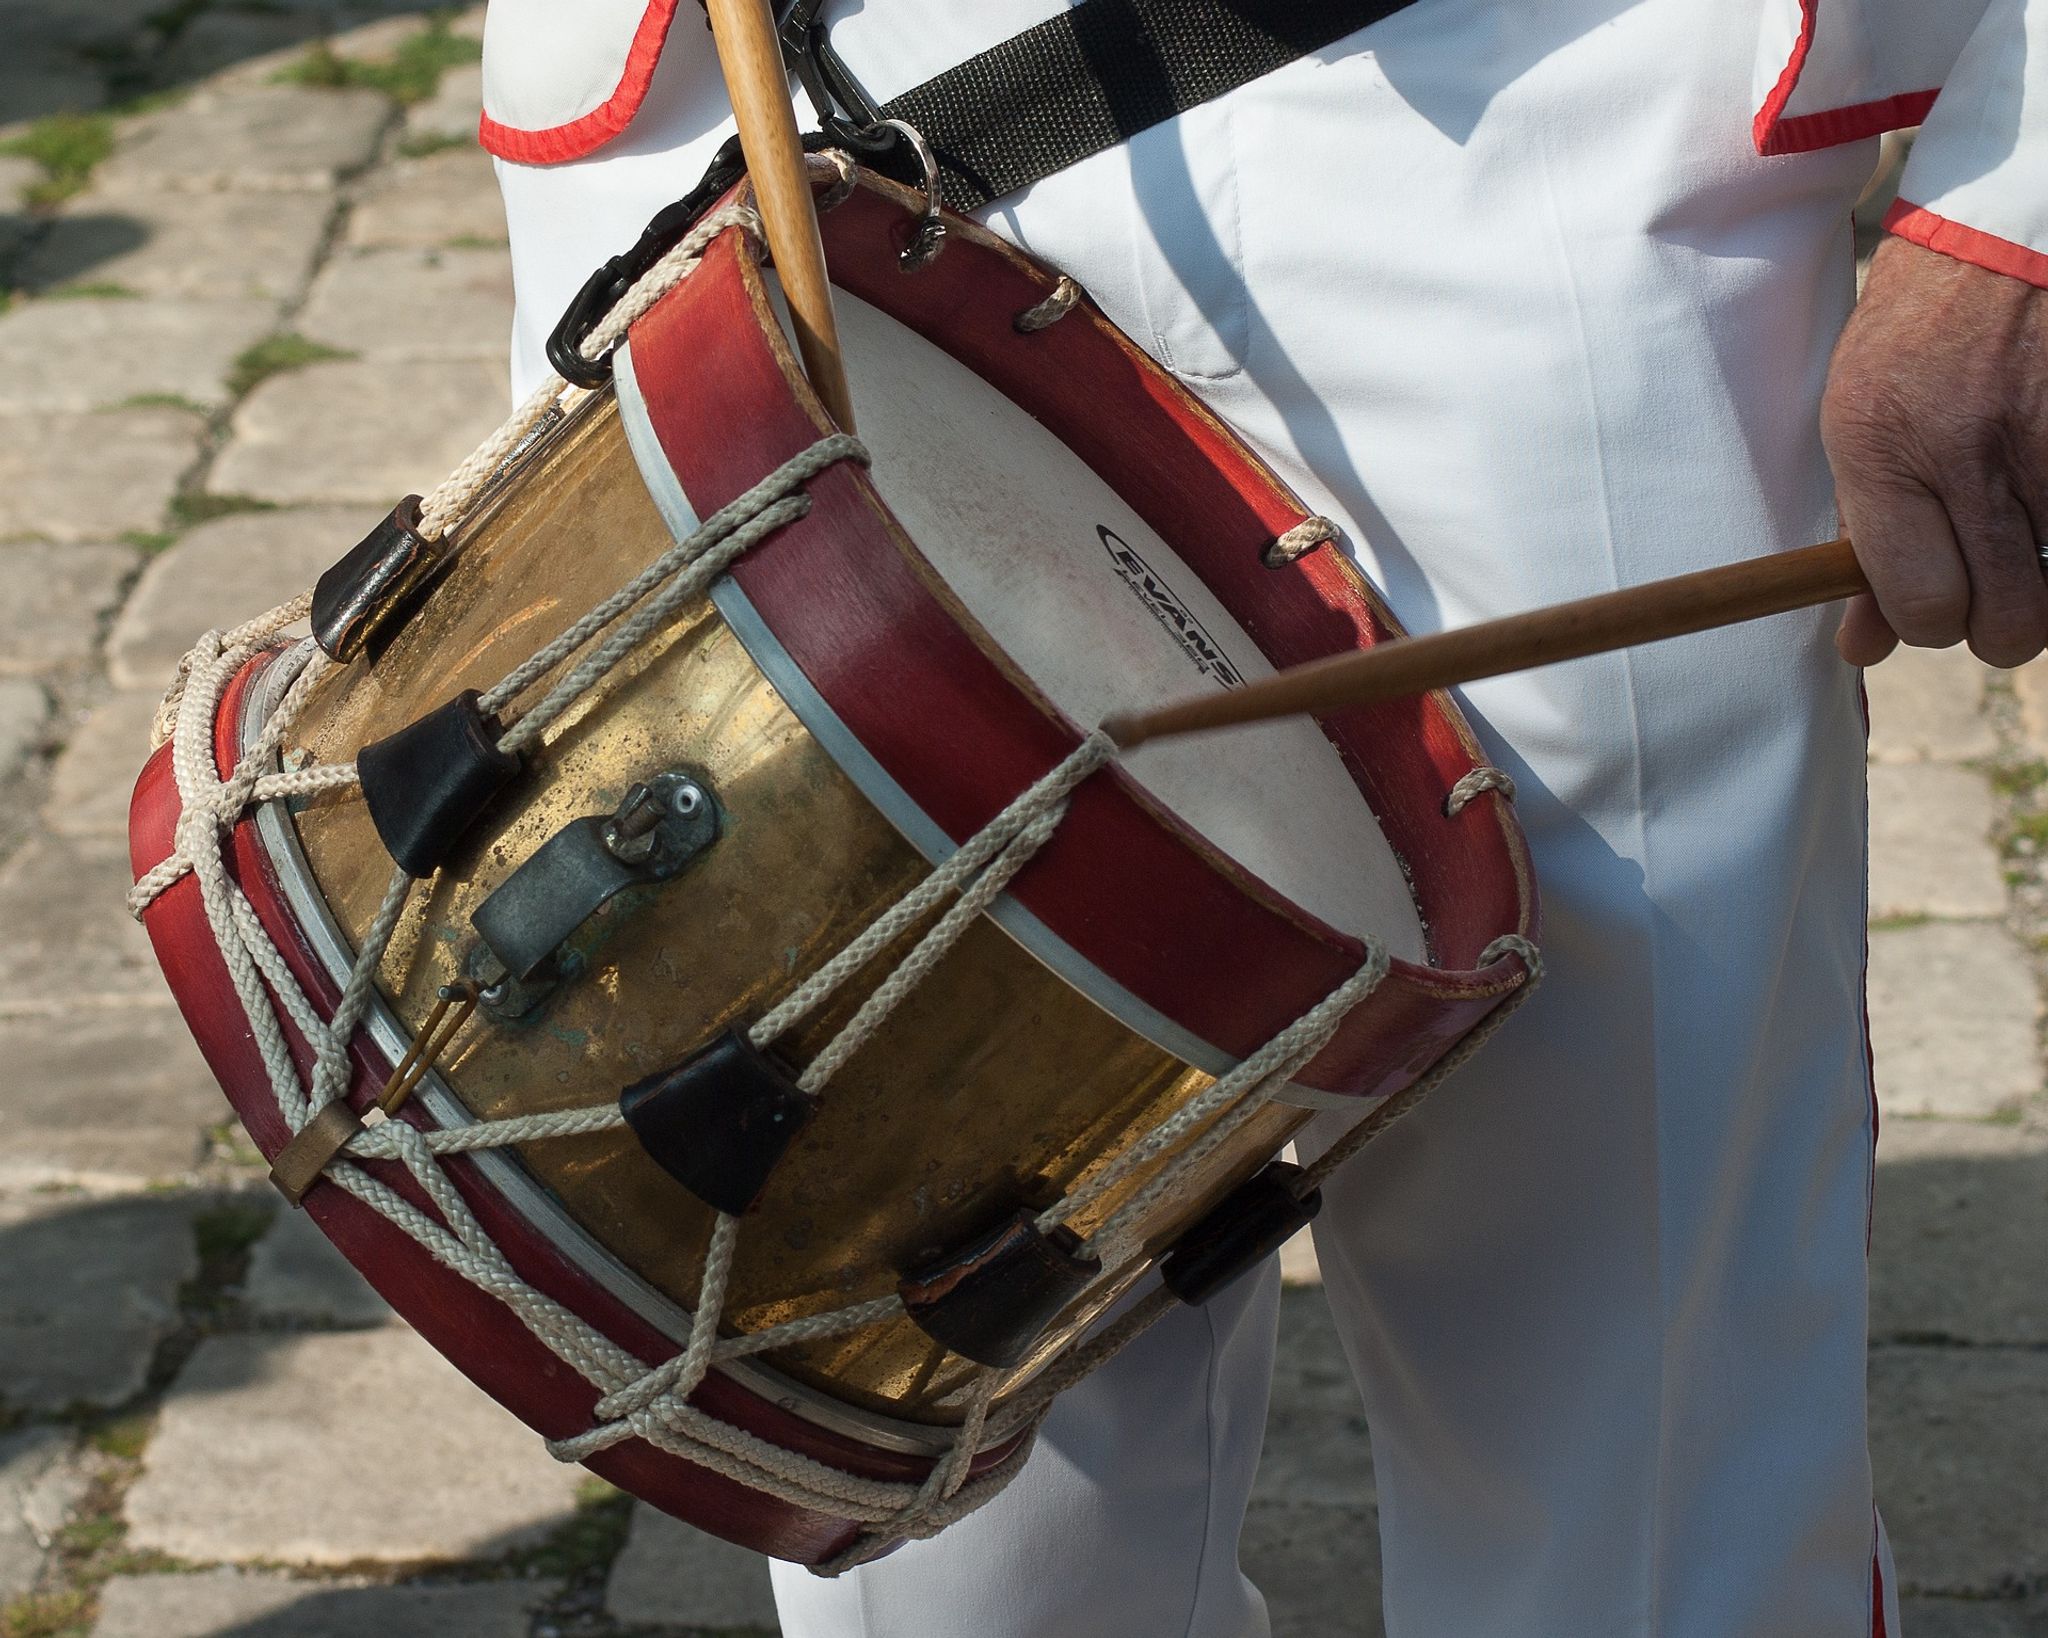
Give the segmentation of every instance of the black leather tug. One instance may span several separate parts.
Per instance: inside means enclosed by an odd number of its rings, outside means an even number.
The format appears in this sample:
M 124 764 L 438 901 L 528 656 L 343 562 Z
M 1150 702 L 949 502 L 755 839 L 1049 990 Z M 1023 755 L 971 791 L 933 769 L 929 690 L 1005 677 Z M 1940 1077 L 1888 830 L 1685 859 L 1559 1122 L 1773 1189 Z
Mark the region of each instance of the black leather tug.
M 419 535 L 421 496 L 409 495 L 357 545 L 319 577 L 313 592 L 311 622 L 314 639 L 331 658 L 343 663 L 355 657 L 381 630 L 403 615 L 436 566 L 441 556 Z
M 782 1155 L 815 1112 L 815 1103 L 772 1058 L 754 1046 L 737 1026 L 703 1046 L 677 1066 L 628 1086 L 620 1095 L 620 1110 L 648 1156 L 700 1199 L 725 1214 L 742 1215 L 754 1206 Z
M 1043 1234 L 1034 1226 L 1038 1212 L 1027 1208 L 940 1261 L 906 1275 L 898 1287 L 910 1316 L 926 1333 L 956 1353 L 985 1366 L 1010 1367 L 1022 1361 L 1045 1330 L 1102 1271 L 1097 1261 L 1075 1255 L 1080 1240 L 1064 1226 Z
M 363 796 L 380 838 L 396 863 L 414 877 L 426 877 L 439 866 L 484 809 L 522 768 L 520 757 L 498 749 L 496 725 L 482 712 L 477 691 L 469 690 L 358 753 L 357 766 Z
M 1298 1198 L 1290 1184 L 1303 1170 L 1289 1162 L 1275 1160 L 1228 1195 L 1186 1231 L 1160 1264 L 1161 1280 L 1184 1304 L 1201 1305 L 1272 1253 L 1319 1212 L 1323 1201 L 1319 1189 Z

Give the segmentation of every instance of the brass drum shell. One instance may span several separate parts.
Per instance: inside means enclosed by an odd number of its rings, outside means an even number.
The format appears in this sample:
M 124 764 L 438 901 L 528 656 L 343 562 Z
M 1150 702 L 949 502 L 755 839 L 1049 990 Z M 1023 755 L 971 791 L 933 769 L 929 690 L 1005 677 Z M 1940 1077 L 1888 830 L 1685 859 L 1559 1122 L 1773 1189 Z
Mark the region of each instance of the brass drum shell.
M 488 1119 L 609 1103 L 625 1085 L 672 1065 L 721 1029 L 759 1017 L 929 869 L 811 736 L 707 601 L 637 651 L 547 730 L 527 772 L 409 908 L 391 943 L 379 982 L 406 1030 L 418 1033 L 440 987 L 462 976 L 474 907 L 566 821 L 611 809 L 634 782 L 677 767 L 704 774 L 724 811 L 721 839 L 675 881 L 627 894 L 600 918 L 590 968 L 531 1023 L 507 1027 L 473 1017 L 440 1060 L 439 1073 L 473 1115 Z M 904 1272 L 970 1239 L 1022 1203 L 1049 1204 L 1207 1086 L 1209 1079 L 1130 1031 L 983 917 L 837 1076 L 741 1230 L 724 1322 L 742 1332 L 889 1293 Z M 487 688 L 672 545 L 636 469 L 612 398 L 590 400 L 463 534 L 457 566 L 375 657 L 334 672 L 318 686 L 287 748 L 339 762 L 468 688 Z M 712 1214 L 646 1156 L 628 1130 L 523 1146 L 520 1161 L 630 1271 L 686 1309 L 695 1304 Z M 961 1389 L 981 1371 L 905 1320 L 768 1354 L 772 1368 L 848 1404 L 914 1422 L 957 1422 Z M 307 804 L 295 819 L 314 878 L 353 943 L 369 926 L 392 869 L 361 802 L 351 796 Z M 1144 1224 L 1147 1246 L 1163 1246 L 1215 1195 L 1266 1162 L 1307 1114 L 1276 1103 L 1242 1126 L 1204 1166 L 1197 1188 Z M 889 952 L 782 1043 L 800 1063 L 832 1036 L 900 952 Z M 1004 1387 L 1011 1392 L 1116 1296 L 1107 1280 L 1080 1300 Z M 1149 1173 L 1142 1171 L 1074 1226 L 1084 1233 Z

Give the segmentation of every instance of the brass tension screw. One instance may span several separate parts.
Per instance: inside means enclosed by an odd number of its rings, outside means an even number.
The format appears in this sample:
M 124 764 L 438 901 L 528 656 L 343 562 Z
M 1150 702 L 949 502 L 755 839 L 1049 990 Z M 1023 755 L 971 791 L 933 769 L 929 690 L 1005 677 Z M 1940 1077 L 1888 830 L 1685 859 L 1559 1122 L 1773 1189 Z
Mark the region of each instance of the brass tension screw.
M 396 1114 L 474 1011 L 480 994 L 479 986 L 468 979 L 442 987 L 421 1031 L 380 1096 L 376 1105 L 388 1117 Z

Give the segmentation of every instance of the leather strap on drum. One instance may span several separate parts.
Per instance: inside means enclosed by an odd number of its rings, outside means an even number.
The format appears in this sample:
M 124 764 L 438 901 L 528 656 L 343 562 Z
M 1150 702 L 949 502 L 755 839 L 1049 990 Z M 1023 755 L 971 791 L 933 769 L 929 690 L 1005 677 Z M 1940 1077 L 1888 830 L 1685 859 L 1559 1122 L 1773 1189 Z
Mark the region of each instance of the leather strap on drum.
M 880 120 L 904 120 L 924 135 L 940 160 L 947 204 L 966 211 L 1012 193 L 1407 8 L 1414 0 L 1087 0 L 875 108 L 847 75 L 815 17 L 818 0 L 801 0 L 784 12 L 784 47 L 832 134 L 864 148 L 856 133 Z

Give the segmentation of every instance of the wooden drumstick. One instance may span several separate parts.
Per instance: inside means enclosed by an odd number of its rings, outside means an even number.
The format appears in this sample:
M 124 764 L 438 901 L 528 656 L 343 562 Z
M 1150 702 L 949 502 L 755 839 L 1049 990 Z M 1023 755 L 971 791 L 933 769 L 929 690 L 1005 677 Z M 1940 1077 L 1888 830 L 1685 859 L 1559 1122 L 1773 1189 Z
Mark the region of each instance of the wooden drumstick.
M 1291 715 L 1323 713 L 1705 630 L 1845 598 L 1870 589 L 1846 538 L 1682 576 L 1428 636 L 1396 640 L 1377 647 L 1295 666 L 1261 681 L 1142 712 L 1115 714 L 1102 727 L 1125 750 L 1162 737 Z
M 768 0 L 708 0 L 707 9 L 721 66 L 771 252 L 792 319 L 798 349 L 814 391 L 842 431 L 855 430 L 819 229 L 786 75 Z

